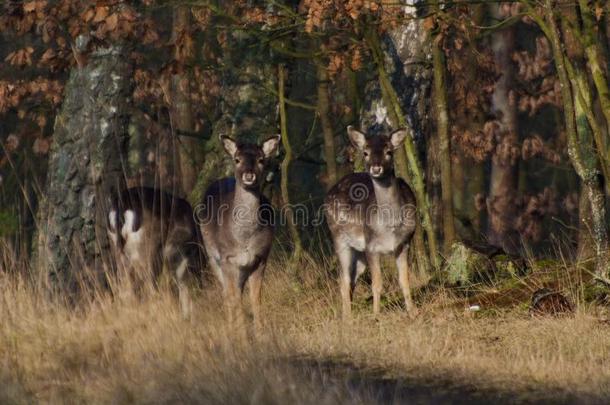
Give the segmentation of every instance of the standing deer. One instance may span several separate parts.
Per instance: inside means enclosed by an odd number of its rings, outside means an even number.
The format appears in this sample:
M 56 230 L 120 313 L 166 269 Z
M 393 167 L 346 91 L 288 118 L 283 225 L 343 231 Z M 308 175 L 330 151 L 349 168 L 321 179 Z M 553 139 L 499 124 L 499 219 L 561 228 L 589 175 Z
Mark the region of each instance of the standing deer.
M 351 299 L 357 279 L 364 271 L 368 263 L 372 278 L 373 306 L 375 315 L 380 312 L 380 297 L 382 285 L 380 254 L 393 254 L 399 273 L 399 280 L 407 311 L 414 311 L 414 306 L 409 288 L 407 253 L 409 244 L 415 231 L 415 198 L 411 190 L 404 180 L 395 176 L 393 154 L 403 143 L 407 133 L 404 129 L 393 132 L 389 137 L 381 136 L 366 138 L 365 134 L 349 126 L 347 130 L 351 143 L 364 155 L 366 172 L 346 175 L 330 190 L 325 200 L 325 211 L 334 244 L 334 248 L 341 266 L 340 285 L 343 318 L 351 317 Z
M 112 196 L 108 216 L 108 234 L 113 244 L 117 265 L 139 284 L 148 281 L 155 282 L 163 268 L 167 268 L 174 277 L 178 288 L 179 298 L 183 316 L 188 317 L 191 305 L 188 290 L 185 284 L 185 277 L 188 272 L 198 272 L 201 268 L 201 239 L 191 206 L 187 201 L 157 189 L 144 187 L 136 187 L 126 189 Z
M 260 186 L 268 159 L 274 155 L 280 142 L 280 136 L 276 135 L 263 142 L 262 146 L 237 142 L 227 136 L 219 137 L 225 150 L 234 161 L 234 177 L 221 179 L 210 185 L 204 197 L 203 208 L 204 219 L 201 225 L 201 231 L 204 237 L 204 244 L 210 265 L 221 283 L 230 323 L 243 324 L 243 309 L 241 305 L 241 298 L 246 282 L 248 282 L 252 310 L 256 328 L 261 328 L 260 301 L 263 276 L 274 233 L 273 224 L 273 208 L 267 199 L 260 191 Z

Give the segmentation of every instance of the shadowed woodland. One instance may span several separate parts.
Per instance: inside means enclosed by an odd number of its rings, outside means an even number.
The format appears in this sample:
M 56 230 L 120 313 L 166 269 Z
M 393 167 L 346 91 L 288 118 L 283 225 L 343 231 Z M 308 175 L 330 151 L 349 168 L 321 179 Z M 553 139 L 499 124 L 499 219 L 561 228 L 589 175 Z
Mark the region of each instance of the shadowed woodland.
M 96 336 L 95 325 L 109 321 L 127 343 L 126 322 L 142 324 L 160 303 L 173 305 L 163 289 L 137 302 L 124 318 L 100 321 L 95 310 L 115 314 L 124 308 L 114 281 L 106 214 L 111 193 L 133 186 L 157 187 L 189 201 L 196 211 L 210 183 L 233 174 L 233 163 L 223 149 L 220 135 L 257 143 L 281 133 L 281 147 L 269 164 L 262 192 L 287 219 L 276 229 L 267 279 L 276 277 L 264 298 L 264 310 L 271 324 L 303 346 L 267 341 L 260 351 L 278 352 L 283 361 L 225 346 L 225 329 L 202 332 L 199 321 L 219 322 L 215 311 L 184 325 L 173 307 L 158 322 L 181 330 L 182 342 L 206 341 L 187 363 L 186 379 L 131 391 L 109 376 L 89 375 L 106 388 L 59 384 L 41 397 L 38 383 L 57 366 L 66 372 L 66 381 L 79 381 L 61 359 L 40 368 L 19 362 L 31 360 L 30 348 L 0 349 L 0 354 L 34 377 L 22 381 L 0 366 L 0 383 L 20 381 L 6 400 L 58 399 L 67 396 L 78 400 L 247 402 L 250 379 L 238 396 L 225 392 L 241 375 L 230 375 L 225 386 L 191 364 L 211 360 L 232 366 L 245 357 L 244 374 L 264 357 L 262 401 L 278 402 L 286 395 L 300 402 L 333 401 L 351 396 L 359 402 L 397 400 L 420 391 L 408 383 L 400 389 L 359 377 L 365 390 L 354 389 L 343 377 L 374 366 L 392 374 L 394 384 L 419 365 L 408 361 L 392 366 L 393 349 L 380 350 L 372 363 L 366 352 L 376 344 L 344 336 L 337 320 L 338 270 L 327 225 L 310 220 L 319 213 L 327 191 L 346 174 L 364 170 L 363 155 L 351 145 L 345 128 L 350 124 L 374 138 L 404 127 L 409 135 L 395 154 L 395 173 L 410 185 L 417 203 L 417 227 L 408 254 L 416 304 L 433 318 L 408 321 L 401 316 L 393 264 L 384 263 L 388 277 L 380 329 L 402 321 L 435 333 L 460 334 L 475 322 L 490 322 L 475 336 L 458 340 L 457 356 L 478 366 L 445 365 L 431 352 L 417 360 L 426 366 L 422 381 L 476 380 L 477 371 L 496 375 L 480 399 L 513 397 L 499 388 L 513 379 L 540 381 L 548 389 L 583 382 L 587 373 L 580 369 L 565 375 L 553 375 L 553 367 L 588 363 L 583 353 L 558 360 L 528 345 L 527 309 L 537 305 L 535 290 L 561 301 L 577 318 L 544 320 L 536 327 L 547 344 L 559 332 L 567 344 L 579 344 L 566 330 L 593 331 L 591 358 L 602 359 L 608 353 L 606 315 L 610 277 L 607 204 L 610 188 L 610 4 L 604 0 L 443 1 L 439 0 L 137 0 L 5 0 L 0 6 L 0 291 L 23 305 L 5 304 L 0 320 L 34 316 L 36 306 L 67 330 L 55 333 L 51 323 L 36 326 L 63 343 L 77 320 L 73 306 L 84 305 L 88 328 L 80 337 L 100 341 L 101 361 L 141 364 L 137 353 L 106 353 L 107 336 Z M 566 388 L 565 402 L 608 396 L 609 366 L 600 360 L 601 372 L 581 391 Z M 206 267 L 193 287 L 201 304 L 217 308 L 221 300 Z M 360 331 L 375 330 L 365 290 L 356 289 L 355 308 L 364 318 Z M 539 367 L 524 361 L 513 369 L 498 371 L 502 348 L 518 356 L 541 359 Z M 275 390 L 284 372 L 291 381 L 307 375 L 302 392 Z M 418 353 L 409 339 L 422 339 L 422 330 L 404 338 L 379 332 L 377 337 L 406 344 L 406 353 Z M 438 397 L 449 403 L 475 394 L 469 383 Z M 172 395 L 199 378 L 210 382 L 188 397 Z M 8 342 L 28 334 L 9 322 L 1 329 Z M 163 369 L 177 368 L 178 349 L 169 356 L 157 352 Z M 504 318 L 518 326 L 516 341 L 504 340 Z M 155 371 L 146 370 L 132 382 L 163 379 Z M 315 392 L 320 380 L 334 388 L 327 398 Z M 466 313 L 462 310 L 476 304 L 485 315 Z M 434 328 L 458 318 L 452 329 Z M 154 353 L 159 348 L 147 340 L 143 347 Z M 330 362 L 296 360 L 313 356 Z M 431 347 L 445 347 L 433 337 Z M 289 319 L 301 309 L 300 321 Z M 323 339 L 325 321 L 331 333 Z M 342 347 L 335 353 L 324 344 Z M 159 332 L 164 343 L 172 338 Z

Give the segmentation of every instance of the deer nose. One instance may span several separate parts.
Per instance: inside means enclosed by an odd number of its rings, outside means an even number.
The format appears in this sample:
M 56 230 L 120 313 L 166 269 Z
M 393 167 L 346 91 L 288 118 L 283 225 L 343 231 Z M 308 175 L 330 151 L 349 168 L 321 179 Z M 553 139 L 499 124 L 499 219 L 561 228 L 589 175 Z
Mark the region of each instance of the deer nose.
M 252 172 L 248 172 L 243 174 L 242 178 L 245 184 L 253 184 L 256 180 L 256 174 Z
M 374 165 L 370 167 L 370 174 L 373 176 L 379 176 L 383 174 L 383 167 L 380 165 Z

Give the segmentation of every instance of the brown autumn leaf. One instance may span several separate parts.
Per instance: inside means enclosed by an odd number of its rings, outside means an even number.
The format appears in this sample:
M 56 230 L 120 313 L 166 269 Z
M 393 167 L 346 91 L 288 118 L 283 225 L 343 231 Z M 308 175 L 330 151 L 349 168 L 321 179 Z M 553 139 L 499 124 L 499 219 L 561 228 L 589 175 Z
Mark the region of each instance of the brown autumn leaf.
M 46 126 L 47 122 L 47 119 L 45 115 L 41 114 L 37 116 L 36 121 L 37 125 L 42 129 Z
M 126 7 L 122 9 L 121 14 L 121 19 L 131 22 L 132 22 L 136 21 L 138 17 L 138 13 L 132 8 L 130 8 Z
M 88 9 L 82 13 L 81 17 L 84 22 L 90 22 L 93 18 L 95 15 L 95 9 L 91 8 Z
M 108 17 L 109 11 L 109 7 L 105 6 L 100 6 L 95 9 L 95 14 L 92 21 L 94 23 L 98 23 L 104 20 Z
M 33 152 L 37 155 L 45 155 L 49 152 L 51 143 L 49 139 L 45 138 L 38 137 L 34 142 L 32 148 Z
M 22 67 L 26 65 L 31 66 L 32 64 L 32 58 L 31 56 L 34 51 L 32 47 L 28 47 L 9 53 L 5 59 L 5 62 L 7 62 L 14 66 Z
M 424 19 L 423 26 L 424 30 L 429 31 L 430 31 L 434 28 L 435 24 L 434 18 L 432 17 L 428 17 Z
M 117 28 L 118 22 L 118 14 L 114 13 L 111 15 L 105 20 L 108 32 L 109 31 L 113 31 Z
M 40 60 L 39 62 L 43 64 L 47 63 L 53 59 L 57 56 L 56 52 L 51 48 L 48 48 L 41 56 Z
M 601 21 L 602 16 L 604 12 L 602 5 L 596 4 L 595 9 L 595 15 L 596 19 L 598 22 Z
M 37 1 L 32 1 L 24 3 L 23 7 L 23 11 L 27 13 L 35 11 L 37 7 Z
M 5 142 L 5 147 L 7 151 L 12 152 L 16 150 L 19 146 L 20 144 L 20 140 L 18 136 L 14 134 L 10 134 L 7 138 Z

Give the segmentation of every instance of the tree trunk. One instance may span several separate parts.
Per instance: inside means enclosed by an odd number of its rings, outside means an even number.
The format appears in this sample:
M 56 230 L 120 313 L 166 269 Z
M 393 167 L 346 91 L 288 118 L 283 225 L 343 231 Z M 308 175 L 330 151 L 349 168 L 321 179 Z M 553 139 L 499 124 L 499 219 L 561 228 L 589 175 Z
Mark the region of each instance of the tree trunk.
M 565 124 L 568 141 L 568 153 L 571 161 L 583 185 L 582 191 L 588 196 L 591 209 L 591 231 L 593 240 L 595 244 L 596 260 L 596 275 L 603 280 L 607 280 L 608 274 L 608 242 L 606 226 L 605 198 L 600 174 L 597 168 L 597 157 L 592 151 L 592 145 L 584 139 L 580 139 L 577 130 L 576 114 L 578 107 L 573 96 L 568 73 L 565 64 L 560 33 L 554 13 L 554 2 L 550 0 L 545 0 L 545 21 L 538 17 L 537 21 L 550 40 L 558 75 L 561 85 L 562 101 L 564 109 Z M 582 114 L 577 115 L 582 119 Z
M 317 78 L 318 114 L 320 119 L 324 141 L 324 154 L 326 166 L 326 182 L 327 188 L 332 187 L 337 181 L 337 170 L 335 146 L 333 127 L 330 117 L 330 104 L 328 92 L 328 74 L 326 68 L 317 62 Z
M 451 165 L 451 154 L 449 130 L 449 119 L 447 103 L 447 95 L 445 73 L 445 62 L 441 42 L 433 40 L 432 50 L 434 93 L 433 92 L 438 137 L 439 157 L 441 180 L 441 188 L 443 235 L 443 245 L 445 254 L 449 253 L 451 246 L 455 239 L 453 200 Z M 436 11 L 440 12 L 437 0 L 435 6 Z
M 289 135 L 288 137 L 285 99 L 285 70 L 283 65 L 279 65 L 278 70 L 278 89 L 279 101 L 280 123 L 282 142 L 285 152 L 284 158 L 281 165 L 281 193 L 284 206 L 282 210 L 287 217 L 287 224 L 294 248 L 292 255 L 292 263 L 296 264 L 301 257 L 303 252 L 303 248 L 292 208 L 288 186 L 289 180 L 289 171 L 292 158 L 292 150 Z
M 87 65 L 81 68 L 74 68 L 66 85 L 64 102 L 55 122 L 54 140 L 50 154 L 46 191 L 46 199 L 42 201 L 39 213 L 38 257 L 38 267 L 47 286 L 72 291 L 83 281 L 91 276 L 99 276 L 104 268 L 104 259 L 108 244 L 105 228 L 106 220 L 105 211 L 109 190 L 121 188 L 122 183 L 128 118 L 124 113 L 127 109 L 126 101 L 130 99 L 131 67 L 122 47 L 114 46 L 92 52 Z
M 181 61 L 180 71 L 172 76 L 171 83 L 171 111 L 173 135 L 175 137 L 178 149 L 179 171 L 179 185 L 176 185 L 182 195 L 188 196 L 194 190 L 199 172 L 199 166 L 202 160 L 201 145 L 197 139 L 189 136 L 179 136 L 180 132 L 193 133 L 196 129 L 192 110 L 191 95 L 191 83 L 192 79 L 189 68 L 185 62 Z M 183 35 L 189 35 L 191 20 L 189 6 L 176 6 L 174 9 L 172 38 L 174 42 L 179 41 Z
M 518 130 L 517 107 L 514 99 L 510 93 L 514 85 L 514 66 L 511 58 L 514 47 L 514 28 L 506 28 L 495 33 L 492 39 L 492 45 L 495 62 L 502 75 L 496 85 L 492 99 L 493 109 L 499 125 L 496 136 L 497 145 L 496 150 L 492 158 L 491 172 L 487 205 L 489 220 L 488 238 L 491 244 L 501 247 L 508 252 L 514 253 L 518 248 L 518 239 L 514 229 L 516 214 L 515 196 L 517 192 L 518 172 L 516 162 L 510 150 L 518 141 Z M 493 5 L 496 10 L 499 6 Z
M 602 59 L 602 50 L 598 42 L 598 34 L 595 25 L 595 18 L 587 0 L 578 0 L 583 24 L 583 29 L 582 36 L 584 43 L 585 53 L 590 71 L 597 89 L 600 102 L 606 121 L 606 127 L 610 129 L 610 90 L 607 78 L 607 73 L 600 63 Z

